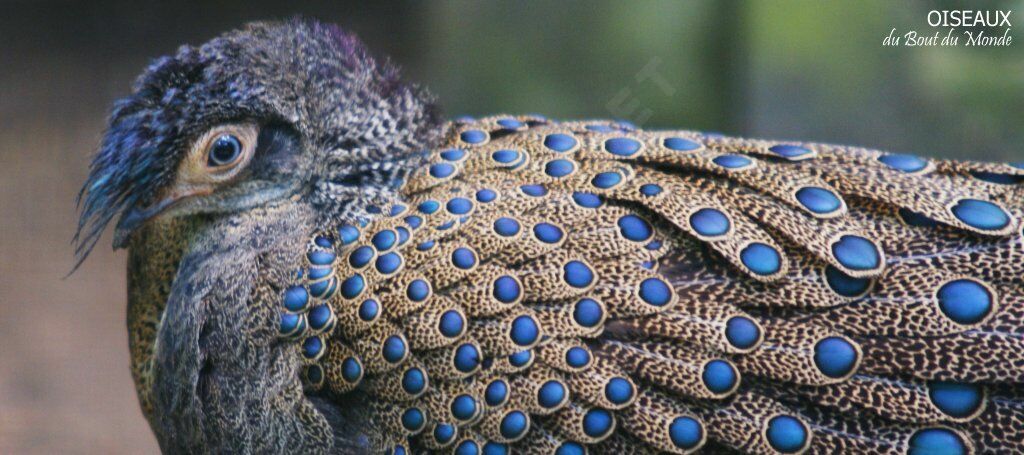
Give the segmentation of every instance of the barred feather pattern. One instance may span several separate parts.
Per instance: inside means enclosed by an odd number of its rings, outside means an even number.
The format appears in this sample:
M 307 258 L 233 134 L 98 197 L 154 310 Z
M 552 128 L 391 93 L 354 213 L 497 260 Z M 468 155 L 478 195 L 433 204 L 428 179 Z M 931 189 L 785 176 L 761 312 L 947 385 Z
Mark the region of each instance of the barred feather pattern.
M 400 200 L 367 212 L 381 214 L 361 225 L 337 225 L 312 238 L 295 282 L 282 291 L 281 336 L 295 341 L 306 361 L 303 377 L 307 391 L 337 398 L 354 393 L 372 396 L 371 420 L 384 436 L 372 444 L 383 453 L 680 453 L 732 451 L 744 453 L 965 453 L 1024 451 L 1024 251 L 1021 228 L 1024 170 L 1021 165 L 944 161 L 834 145 L 738 139 L 687 131 L 646 132 L 618 122 L 555 122 L 532 116 L 502 116 L 450 124 L 447 137 L 403 187 Z

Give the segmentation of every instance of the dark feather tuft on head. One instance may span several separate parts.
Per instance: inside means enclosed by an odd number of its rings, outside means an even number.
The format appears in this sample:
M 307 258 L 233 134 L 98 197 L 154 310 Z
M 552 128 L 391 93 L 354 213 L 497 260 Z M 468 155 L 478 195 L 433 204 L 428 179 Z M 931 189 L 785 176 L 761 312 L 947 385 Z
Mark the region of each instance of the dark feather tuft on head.
M 336 26 L 297 18 L 284 22 L 259 22 L 220 36 L 200 46 L 182 46 L 174 55 L 157 58 L 136 81 L 131 94 L 115 103 L 103 141 L 90 166 L 89 176 L 78 196 L 80 216 L 74 241 L 76 248 L 76 270 L 95 245 L 109 223 L 133 207 L 149 203 L 163 186 L 169 183 L 192 140 L 217 123 L 241 119 L 287 123 L 296 130 L 313 153 L 322 153 L 312 177 L 327 180 L 384 156 L 399 157 L 418 144 L 425 131 L 438 128 L 441 118 L 428 93 L 401 82 L 398 69 L 388 61 L 377 63 L 358 39 Z M 363 150 L 352 158 L 338 155 L 338 150 Z M 386 138 L 372 136 L 388 128 L 395 133 Z
M 104 138 L 90 166 L 90 173 L 78 196 L 80 216 L 75 237 L 76 269 L 95 245 L 103 231 L 110 221 L 125 209 L 146 200 L 158 188 L 170 178 L 177 160 L 175 142 L 179 141 L 189 101 L 188 88 L 199 82 L 208 60 L 203 58 L 193 47 L 182 47 L 176 56 L 156 59 L 136 82 L 132 94 L 115 103 Z

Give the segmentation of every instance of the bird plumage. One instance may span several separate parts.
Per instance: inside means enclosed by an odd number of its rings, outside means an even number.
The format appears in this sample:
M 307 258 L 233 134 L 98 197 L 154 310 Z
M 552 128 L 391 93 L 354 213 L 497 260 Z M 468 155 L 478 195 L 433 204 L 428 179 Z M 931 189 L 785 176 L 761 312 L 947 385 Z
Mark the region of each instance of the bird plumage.
M 643 131 L 619 121 L 558 122 L 535 116 L 499 116 L 438 124 L 426 99 L 392 81 L 387 91 L 342 84 L 319 64 L 336 50 L 337 30 L 294 22 L 256 27 L 247 34 L 273 36 L 271 49 L 313 49 L 295 79 L 312 78 L 306 100 L 280 104 L 302 114 L 291 127 L 286 116 L 271 116 L 296 138 L 288 153 L 309 168 L 287 196 L 263 203 L 152 220 L 131 235 L 129 328 L 139 397 L 165 451 L 324 451 L 496 453 L 677 453 L 733 451 L 745 453 L 966 453 L 1023 451 L 1024 312 L 1022 231 L 1024 167 L 1018 165 L 940 160 L 825 144 L 741 139 L 689 131 Z M 394 102 L 323 103 L 323 99 L 366 92 Z M 86 198 L 106 185 L 102 163 L 86 188 Z M 225 47 L 254 45 L 245 34 Z
M 1021 273 L 1020 186 L 978 179 L 977 172 L 1018 180 L 1024 171 L 1010 165 L 938 161 L 830 145 L 736 139 L 691 132 L 646 132 L 610 122 L 556 122 L 537 117 L 499 117 L 451 125 L 446 139 L 405 186 L 401 197 L 362 225 L 342 223 L 309 240 L 302 278 L 281 294 L 285 306 L 295 291 L 305 296 L 303 307 L 283 307 L 283 336 L 297 339 L 304 356 L 306 388 L 331 395 L 365 392 L 380 400 L 374 411 L 389 445 L 460 451 L 473 444 L 529 453 L 588 446 L 593 451 L 676 452 L 725 447 L 751 453 L 856 451 L 886 453 L 941 449 L 957 452 L 1021 449 L 1018 431 L 1005 425 L 1021 419 Z M 410 392 L 404 379 L 414 370 L 429 386 Z

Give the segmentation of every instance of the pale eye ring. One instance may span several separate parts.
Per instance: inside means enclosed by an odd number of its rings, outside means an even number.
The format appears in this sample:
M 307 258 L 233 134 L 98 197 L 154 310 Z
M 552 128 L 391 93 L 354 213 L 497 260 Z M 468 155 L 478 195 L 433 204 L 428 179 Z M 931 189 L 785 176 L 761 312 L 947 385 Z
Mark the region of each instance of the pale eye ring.
M 243 147 L 241 142 L 236 136 L 229 134 L 222 134 L 213 141 L 208 149 L 207 158 L 207 165 L 211 167 L 221 167 L 233 164 L 238 160 L 242 153 Z

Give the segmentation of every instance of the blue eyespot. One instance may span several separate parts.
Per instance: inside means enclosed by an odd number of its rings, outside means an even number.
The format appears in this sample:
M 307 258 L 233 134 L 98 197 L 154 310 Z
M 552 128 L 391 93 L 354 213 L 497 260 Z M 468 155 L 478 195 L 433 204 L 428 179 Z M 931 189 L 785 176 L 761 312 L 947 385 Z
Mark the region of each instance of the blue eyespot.
M 513 354 L 508 357 L 509 363 L 513 366 L 519 368 L 523 367 L 529 364 L 532 360 L 533 356 L 533 352 L 530 350 L 525 350 Z
M 506 164 L 512 163 L 518 159 L 521 153 L 515 150 L 503 149 L 493 152 L 491 156 L 493 160 L 499 163 Z
M 480 455 L 480 450 L 479 446 L 474 440 L 468 439 L 464 440 L 457 445 L 455 449 L 455 455 Z
M 919 171 L 925 168 L 928 163 L 923 159 L 916 156 L 904 154 L 886 154 L 878 157 L 878 160 L 893 169 L 906 173 L 911 173 Z
M 671 137 L 664 140 L 663 145 L 670 150 L 679 151 L 691 151 L 700 148 L 700 144 L 687 139 L 676 137 Z
M 446 444 L 452 440 L 455 437 L 456 431 L 455 427 L 451 425 L 442 423 L 435 426 L 433 432 L 433 436 L 436 441 L 441 444 Z
M 849 342 L 842 338 L 836 337 L 830 337 L 822 340 L 817 343 L 814 348 L 814 361 L 819 370 L 828 377 L 833 378 L 840 378 L 846 376 L 853 370 L 857 363 L 858 355 L 853 345 Z
M 360 379 L 362 375 L 362 367 L 357 359 L 351 357 L 343 359 L 342 366 L 342 376 L 344 380 L 350 383 L 354 383 Z
M 507 119 L 503 119 L 496 121 L 499 125 L 506 129 L 518 129 L 524 127 L 523 123 L 519 121 L 514 119 L 509 118 Z
M 291 313 L 281 313 L 280 317 L 279 334 L 287 337 L 302 331 L 304 328 L 304 319 L 301 314 Z
M 569 261 L 563 268 L 564 273 L 562 278 L 571 286 L 577 288 L 584 288 L 590 285 L 594 279 L 593 271 L 585 264 L 579 261 Z
M 999 206 L 990 202 L 973 199 L 961 199 L 951 210 L 955 217 L 969 226 L 982 230 L 997 230 L 1005 228 L 1010 222 L 1010 216 Z
M 510 440 L 518 438 L 525 434 L 529 426 L 529 420 L 525 413 L 518 411 L 513 411 L 506 414 L 502 419 L 499 426 L 500 432 L 503 437 Z
M 591 358 L 589 353 L 586 349 L 576 346 L 578 347 L 573 347 L 567 350 L 565 356 L 566 363 L 573 368 L 582 368 L 589 364 Z
M 547 148 L 557 152 L 565 152 L 570 150 L 575 147 L 577 143 L 576 139 L 569 135 L 565 134 L 550 134 L 545 137 L 544 144 Z
M 478 130 L 468 130 L 461 133 L 460 137 L 462 141 L 472 144 L 478 144 L 483 142 L 487 140 L 487 135 L 484 131 Z
M 324 374 L 323 369 L 319 364 L 313 364 L 306 366 L 304 371 L 304 375 L 306 380 L 313 384 L 322 384 L 324 378 Z
M 712 160 L 715 164 L 728 169 L 736 169 L 745 167 L 751 165 L 752 161 L 748 158 L 744 156 L 732 154 L 728 154 L 724 155 L 720 155 Z
M 467 343 L 459 346 L 456 350 L 454 358 L 454 363 L 457 370 L 463 373 L 468 373 L 474 370 L 480 363 L 481 357 L 480 352 L 476 346 Z
M 672 442 L 676 447 L 683 449 L 692 449 L 703 440 L 704 436 L 703 426 L 700 422 L 693 418 L 692 417 L 678 417 L 669 425 L 669 435 Z
M 737 373 L 731 364 L 722 360 L 712 360 L 705 365 L 702 375 L 703 382 L 708 389 L 717 394 L 725 393 L 733 389 L 737 381 Z
M 503 217 L 496 220 L 493 225 L 494 231 L 498 234 L 504 237 L 509 237 L 518 234 L 520 230 L 520 226 L 518 222 L 511 218 Z
M 549 223 L 542 222 L 534 225 L 533 232 L 537 239 L 544 243 L 552 244 L 556 243 L 562 239 L 564 235 L 563 231 L 558 227 Z
M 927 385 L 930 399 L 935 406 L 948 415 L 959 418 L 965 418 L 976 412 L 982 403 L 983 393 L 980 386 L 973 384 L 966 384 L 950 382 L 932 382 Z
M 337 288 L 337 281 L 333 278 L 310 283 L 308 289 L 310 294 L 315 297 L 324 300 L 329 299 Z
M 653 236 L 653 228 L 647 221 L 635 215 L 630 214 L 622 216 L 618 219 L 617 223 L 620 232 L 622 236 L 629 240 L 637 242 L 643 242 L 649 239 Z
M 356 274 L 344 280 L 341 288 L 342 296 L 348 299 L 354 298 L 361 294 L 365 286 L 365 281 L 361 274 Z
M 305 339 L 302 345 L 302 355 L 308 359 L 316 359 L 323 351 L 324 347 L 324 343 L 322 339 L 314 336 Z
M 535 320 L 529 316 L 519 316 L 513 320 L 510 331 L 510 337 L 514 343 L 520 346 L 529 346 L 538 339 L 540 330 Z
M 952 431 L 945 428 L 927 428 L 918 431 L 912 435 L 909 442 L 910 448 L 907 454 L 912 455 L 928 455 L 932 454 L 955 455 L 962 455 L 968 452 L 966 445 L 959 435 Z
M 349 258 L 349 262 L 352 267 L 358 269 L 364 267 L 372 260 L 376 253 L 372 247 L 363 245 L 357 248 L 350 253 Z
M 307 317 L 310 327 L 314 330 L 324 330 L 330 323 L 333 317 L 333 313 L 329 305 L 325 304 L 314 306 L 308 313 Z
M 465 270 L 469 269 L 476 265 L 477 259 L 476 254 L 470 249 L 464 247 L 460 247 L 452 252 L 451 258 L 452 264 L 457 268 Z
M 614 419 L 610 412 L 606 410 L 598 408 L 594 408 L 585 413 L 583 419 L 583 430 L 586 435 L 593 438 L 598 438 L 603 436 L 613 429 Z
M 343 245 L 348 245 L 356 241 L 360 234 L 359 230 L 353 226 L 347 224 L 339 228 L 339 237 Z
M 395 230 L 398 234 L 398 245 L 403 245 L 410 239 L 410 234 L 409 230 L 401 226 L 395 227 Z
M 564 385 L 558 381 L 552 380 L 543 384 L 538 391 L 537 396 L 537 400 L 540 405 L 545 408 L 553 408 L 561 404 L 566 396 L 566 390 Z
M 770 147 L 769 150 L 770 151 L 781 157 L 789 159 L 799 158 L 811 154 L 811 150 L 800 146 L 785 144 L 781 144 Z
M 450 310 L 441 315 L 438 328 L 442 335 L 448 338 L 453 338 L 461 335 L 465 326 L 464 319 L 460 313 L 454 310 Z
M 841 200 L 832 192 L 826 189 L 818 187 L 804 187 L 797 191 L 795 195 L 799 203 L 804 206 L 807 210 L 817 214 L 825 214 L 834 212 L 840 209 L 842 205 Z
M 369 322 L 375 319 L 379 313 L 380 306 L 378 302 L 372 299 L 367 299 L 362 302 L 358 310 L 359 318 L 365 322 Z
M 793 453 L 799 451 L 806 444 L 808 435 L 807 429 L 802 422 L 791 416 L 783 415 L 772 418 L 769 422 L 766 436 L 771 447 L 780 452 L 785 453 Z
M 640 192 L 645 196 L 651 197 L 656 196 L 663 191 L 662 187 L 656 184 L 652 184 L 648 183 L 650 184 L 645 184 L 640 187 Z
M 532 184 L 534 185 L 524 185 L 520 187 L 521 191 L 525 194 L 532 197 L 539 197 L 544 196 L 549 192 L 544 186 L 540 185 Z
M 636 392 L 631 382 L 621 377 L 612 377 L 606 384 L 604 388 L 605 397 L 612 403 L 617 405 L 621 405 L 630 401 Z
M 381 273 L 385 275 L 391 274 L 398 270 L 402 263 L 401 257 L 397 253 L 391 252 L 378 257 L 375 263 L 375 268 Z
M 485 390 L 485 401 L 488 406 L 498 406 L 505 402 L 508 396 L 509 390 L 508 383 L 501 379 L 497 379 L 488 384 Z
M 477 414 L 478 408 L 477 401 L 468 395 L 464 394 L 458 396 L 451 402 L 450 411 L 455 418 L 461 421 L 465 421 L 471 419 Z
M 614 155 L 621 156 L 631 156 L 637 153 L 641 147 L 641 143 L 633 139 L 627 138 L 613 138 L 605 141 L 605 150 Z
M 311 264 L 318 265 L 328 265 L 332 264 L 335 258 L 335 254 L 331 252 L 319 250 L 315 250 L 307 253 L 307 258 Z
M 940 310 L 953 321 L 962 324 L 973 324 L 981 321 L 989 314 L 992 308 L 992 295 L 984 286 L 976 281 L 968 279 L 960 279 L 944 284 L 937 293 Z
M 869 289 L 872 280 L 863 278 L 854 278 L 847 275 L 838 269 L 830 265 L 826 267 L 825 272 L 826 282 L 831 289 L 838 294 L 845 297 L 856 297 L 861 295 Z
M 555 452 L 555 455 L 586 455 L 586 449 L 580 444 L 576 442 L 572 441 L 566 441 L 559 446 Z
M 600 197 L 592 193 L 580 192 L 573 192 L 572 198 L 577 205 L 584 208 L 595 208 L 600 207 L 603 203 Z
M 621 182 L 623 178 L 621 174 L 617 172 L 603 172 L 596 175 L 591 181 L 592 185 L 598 188 L 604 189 L 608 189 L 613 187 Z
M 656 307 L 660 307 L 670 302 L 672 297 L 672 292 L 670 287 L 662 280 L 658 278 L 648 278 L 641 282 L 639 289 L 639 296 L 644 302 Z
M 731 223 L 728 217 L 724 213 L 719 210 L 711 208 L 702 208 L 691 215 L 689 221 L 690 226 L 699 234 L 706 237 L 715 237 L 723 235 L 727 233 L 731 227 Z
M 407 351 L 406 343 L 400 336 L 392 335 L 386 339 L 382 345 L 382 357 L 388 362 L 393 364 L 399 362 L 405 358 Z
M 434 200 L 428 200 L 418 205 L 417 209 L 422 213 L 427 214 L 432 214 L 436 212 L 440 208 L 440 204 Z
M 752 347 L 757 343 L 761 336 L 761 332 L 757 325 L 749 318 L 741 316 L 737 316 L 729 319 L 726 325 L 726 336 L 727 340 L 730 344 L 738 349 L 748 349 Z
M 760 275 L 770 275 L 778 272 L 781 267 L 781 255 L 775 249 L 768 245 L 761 243 L 752 243 L 741 251 L 740 256 L 741 262 L 754 273 Z
M 324 267 L 311 267 L 308 271 L 308 275 L 307 275 L 310 280 L 319 280 L 326 277 L 331 275 L 333 272 L 333 268 L 329 266 Z
M 421 302 L 427 299 L 431 292 L 430 285 L 425 281 L 421 279 L 416 279 L 409 283 L 407 287 L 406 294 L 409 299 L 415 302 Z
M 832 245 L 832 252 L 837 261 L 843 266 L 853 270 L 871 270 L 879 267 L 881 259 L 878 248 L 874 243 L 867 239 L 859 236 L 849 235 L 845 235 Z
M 521 288 L 518 282 L 513 277 L 505 275 L 497 278 L 494 282 L 492 295 L 499 301 L 503 303 L 511 303 L 517 300 L 521 294 Z
M 430 166 L 429 171 L 431 176 L 439 179 L 448 177 L 455 173 L 455 167 L 448 163 L 438 163 Z
M 472 208 L 473 204 L 469 199 L 458 197 L 459 198 L 454 198 L 448 201 L 446 208 L 450 213 L 457 215 L 463 215 L 469 212 Z
M 584 327 L 589 328 L 594 327 L 600 323 L 603 317 L 603 311 L 599 303 L 592 299 L 584 298 L 575 303 L 573 314 L 574 321 Z
M 425 417 L 422 411 L 417 408 L 410 408 L 403 412 L 401 419 L 402 424 L 405 429 L 411 432 L 417 432 L 422 429 L 425 424 Z
M 425 389 L 427 382 L 427 378 L 424 372 L 419 368 L 410 368 L 403 373 L 402 380 L 402 387 L 405 392 L 412 395 L 416 395 Z
M 476 192 L 476 201 L 483 203 L 488 203 L 494 201 L 497 197 L 497 193 L 490 189 L 482 189 Z
M 416 229 L 420 227 L 423 221 L 421 217 L 413 215 L 403 218 L 406 224 L 413 229 Z
M 574 172 L 575 168 L 575 164 L 571 161 L 563 159 L 557 159 L 548 162 L 545 166 L 545 173 L 550 176 L 556 178 L 564 177 Z
M 460 149 L 450 149 L 444 151 L 440 153 L 441 158 L 448 161 L 453 161 L 453 162 L 461 160 L 465 156 L 466 152 Z
M 309 295 L 307 290 L 301 286 L 290 286 L 285 292 L 283 305 L 288 310 L 294 312 L 299 312 L 304 310 L 307 306 L 309 302 Z

